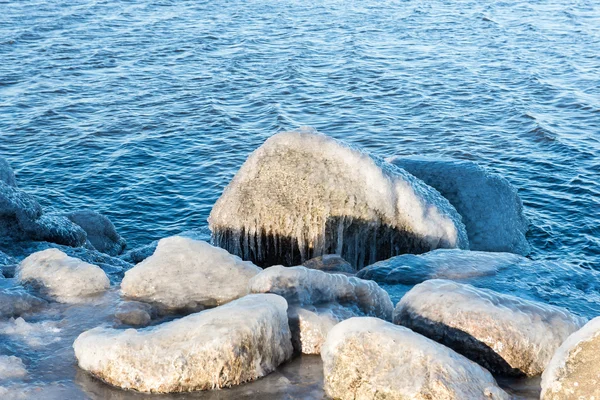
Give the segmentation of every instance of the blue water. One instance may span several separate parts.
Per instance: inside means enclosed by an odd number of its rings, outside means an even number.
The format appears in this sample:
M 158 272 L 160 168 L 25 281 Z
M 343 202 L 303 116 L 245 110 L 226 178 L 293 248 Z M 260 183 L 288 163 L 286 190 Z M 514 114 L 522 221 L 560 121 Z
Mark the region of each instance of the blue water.
M 20 187 L 38 196 L 45 208 L 59 210 L 93 208 L 109 216 L 132 248 L 183 230 L 204 227 L 212 205 L 249 153 L 273 133 L 307 125 L 383 156 L 425 154 L 472 160 L 502 175 L 518 187 L 531 223 L 532 258 L 559 259 L 584 268 L 600 268 L 600 2 L 590 0 L 501 1 L 417 0 L 306 1 L 94 0 L 0 0 L 0 153 L 15 167 Z

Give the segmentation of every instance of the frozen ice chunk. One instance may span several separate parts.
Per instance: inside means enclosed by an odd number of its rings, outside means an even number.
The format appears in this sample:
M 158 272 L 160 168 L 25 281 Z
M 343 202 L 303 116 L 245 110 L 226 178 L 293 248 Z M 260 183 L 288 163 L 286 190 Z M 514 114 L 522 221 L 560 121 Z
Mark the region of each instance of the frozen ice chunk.
M 590 321 L 582 328 L 568 337 L 556 351 L 542 376 L 542 400 L 557 400 L 600 399 L 600 316 Z
M 121 330 L 98 328 L 82 333 L 73 344 L 79 366 L 106 382 L 125 389 L 133 389 L 145 392 L 183 392 L 227 387 L 256 379 L 268 374 L 293 355 L 286 311 L 288 306 L 284 298 L 270 294 L 246 296 L 222 306 L 153 327 L 137 330 L 133 329 Z
M 217 201 L 210 214 L 209 223 L 214 243 L 243 258 L 265 266 L 278 264 L 297 265 L 311 258 L 326 254 L 338 254 L 357 268 L 397 254 L 425 252 L 437 248 L 468 248 L 468 241 L 465 229 L 455 208 L 436 191 L 403 170 L 310 129 L 275 134 L 251 154 Z
M 5 335 L 22 342 L 30 347 L 37 348 L 46 346 L 50 343 L 59 341 L 60 339 L 59 332 L 60 334 L 59 322 L 55 321 L 29 322 L 25 321 L 22 317 L 17 318 L 11 318 L 5 321 L 0 321 L 0 335 Z
M 394 310 L 394 322 L 407 327 L 432 339 L 444 344 L 498 374 L 535 376 L 543 372 L 555 351 L 567 337 L 578 329 L 585 323 L 584 319 L 573 315 L 561 308 L 479 288 L 446 280 L 437 279 L 427 281 L 416 286 L 403 297 Z
M 406 328 L 394 325 L 376 318 L 362 317 L 349 319 L 338 324 L 330 332 L 321 352 L 324 370 L 326 392 L 329 396 L 339 399 L 365 400 L 377 398 L 394 399 L 509 399 L 508 395 L 499 388 L 491 374 L 479 366 L 444 346 L 434 342 Z
M 114 225 L 109 218 L 94 211 L 90 210 L 80 210 L 64 215 L 71 221 L 83 229 L 87 235 L 87 239 L 95 249 L 101 252 L 112 256 L 116 256 L 122 253 L 126 245 L 125 240 L 118 234 Z
M 27 376 L 27 371 L 23 362 L 20 358 L 13 356 L 0 355 L 0 381 L 8 379 L 21 378 Z
M 9 186 L 16 187 L 17 184 L 14 172 L 7 161 L 4 158 L 0 157 L 0 182 L 2 182 Z
M 50 296 L 61 302 L 77 302 L 88 296 L 102 292 L 109 288 L 110 284 L 108 277 L 100 267 L 90 264 L 69 256 L 57 249 L 49 249 L 33 254 L 23 260 L 17 269 L 17 276 L 20 282 L 27 283 L 39 288 L 43 294 Z
M 129 298 L 156 304 L 167 309 L 192 309 L 223 304 L 248 294 L 248 280 L 262 270 L 250 262 L 245 261 L 205 242 L 182 237 L 175 236 L 160 240 L 154 254 L 127 272 L 121 284 L 122 293 Z
M 291 304 L 306 305 L 316 305 L 324 303 L 334 302 L 357 307 L 363 314 L 390 320 L 393 310 L 393 305 L 387 293 L 374 282 L 360 279 L 340 274 L 333 274 L 300 266 L 293 267 L 274 266 L 266 269 L 250 280 L 249 286 L 251 293 L 274 293 L 285 297 Z
M 402 168 L 436 189 L 453 205 L 461 216 L 466 228 L 471 250 L 502 252 L 509 252 L 525 255 L 529 253 L 530 247 L 525 237 L 528 227 L 528 221 L 523 212 L 522 202 L 515 188 L 504 178 L 496 174 L 491 173 L 473 162 L 448 159 L 440 159 L 421 157 L 396 157 L 389 160 L 394 164 Z
M 304 262 L 302 265 L 310 269 L 314 269 L 319 270 L 326 272 L 339 272 L 349 274 L 353 274 L 356 272 L 350 263 L 349 263 L 339 256 L 334 254 L 329 254 L 317 257 L 316 257 Z

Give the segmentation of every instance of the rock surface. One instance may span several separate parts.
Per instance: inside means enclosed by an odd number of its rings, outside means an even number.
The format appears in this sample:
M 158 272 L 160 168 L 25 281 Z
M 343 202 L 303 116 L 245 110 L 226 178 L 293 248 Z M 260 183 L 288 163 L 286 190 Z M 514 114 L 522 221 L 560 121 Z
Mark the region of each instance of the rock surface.
M 542 400 L 559 400 L 600 399 L 600 316 L 588 322 L 583 328 L 568 337 L 555 353 L 542 376 Z
M 491 374 L 479 366 L 453 351 L 410 330 L 375 318 L 364 317 L 349 319 L 336 325 L 329 334 L 322 350 L 326 392 L 331 397 L 342 400 L 385 399 L 413 399 L 417 400 L 444 399 L 510 399 L 508 395 L 499 388 Z
M 358 269 L 373 262 L 403 253 L 417 253 L 439 248 L 468 248 L 468 241 L 465 229 L 455 208 L 436 191 L 403 170 L 310 129 L 275 134 L 250 155 L 213 207 L 209 219 L 214 243 L 243 258 L 264 266 L 279 264 L 297 265 L 311 258 L 327 254 L 338 254 Z
M 9 186 L 16 187 L 17 184 L 14 172 L 7 161 L 4 158 L 0 157 L 0 182 L 1 182 Z
M 338 273 L 353 274 L 356 272 L 350 263 L 349 263 L 339 256 L 334 254 L 328 254 L 322 256 L 316 257 L 306 261 L 302 264 L 305 268 L 320 270 L 326 272 L 333 272 Z
M 423 157 L 397 157 L 390 160 L 392 163 L 402 168 L 436 189 L 453 205 L 461 216 L 466 228 L 471 250 L 502 252 L 509 252 L 525 255 L 530 252 L 530 247 L 525 237 L 529 223 L 524 214 L 522 202 L 515 188 L 504 178 L 499 175 L 491 173 L 473 162 L 460 160 L 427 158 Z
M 430 280 L 416 286 L 403 297 L 394 310 L 394 322 L 407 327 L 447 346 L 464 355 L 495 373 L 507 375 L 521 375 L 534 376 L 542 373 L 555 351 L 567 337 L 581 327 L 586 321 L 560 308 L 458 283 L 446 280 Z
M 111 256 L 116 256 L 122 253 L 126 246 L 125 240 L 118 234 L 114 225 L 107 217 L 91 210 L 80 210 L 64 215 L 71 221 L 83 229 L 86 233 L 87 239 L 96 250 Z
M 286 312 L 287 304 L 279 295 L 264 294 L 247 296 L 222 306 L 153 327 L 137 330 L 133 329 L 121 330 L 98 328 L 82 333 L 72 345 L 80 367 L 112 385 L 145 392 L 156 392 L 163 393 L 213 389 L 232 386 L 256 379 L 269 373 L 292 356 L 292 347 Z
M 223 304 L 247 294 L 249 280 L 263 270 L 250 262 L 246 262 L 222 249 L 212 246 L 206 242 L 176 236 L 160 240 L 154 254 L 127 272 L 121 284 L 123 296 L 154 304 L 167 310 L 189 309 L 193 310 Z
M 151 322 L 153 311 L 153 307 L 150 305 L 145 303 L 134 301 L 128 301 L 120 304 L 117 308 L 115 315 L 116 319 L 123 324 L 135 326 L 143 326 L 147 325 Z
M 43 251 L 32 254 L 21 262 L 17 269 L 17 277 L 20 282 L 33 285 L 44 294 L 56 299 L 61 302 L 78 302 L 91 295 L 98 294 L 108 289 L 110 285 L 108 277 L 100 267 L 69 256 L 57 249 L 48 249 Z

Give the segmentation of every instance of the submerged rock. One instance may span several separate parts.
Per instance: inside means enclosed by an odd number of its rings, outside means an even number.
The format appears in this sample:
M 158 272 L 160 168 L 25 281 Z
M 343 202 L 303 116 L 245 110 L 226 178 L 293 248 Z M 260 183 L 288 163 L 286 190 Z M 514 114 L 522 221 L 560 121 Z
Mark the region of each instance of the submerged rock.
M 490 373 L 457 353 L 410 330 L 375 318 L 364 317 L 350 319 L 340 323 L 331 330 L 321 352 L 324 370 L 326 391 L 329 396 L 340 400 L 387 399 L 507 399 L 511 398 L 498 387 L 494 379 Z
M 250 262 L 246 262 L 222 249 L 212 246 L 208 243 L 178 236 L 160 240 L 154 254 L 127 272 L 121 284 L 122 292 L 124 296 L 146 302 L 153 303 L 167 310 L 188 309 L 195 309 L 223 304 L 248 294 L 248 281 L 262 270 Z
M 4 285 L 0 289 L 0 318 L 16 317 L 28 312 L 35 311 L 43 307 L 47 302 L 26 292 L 22 287 L 10 285 Z
M 101 293 L 108 289 L 110 285 L 108 277 L 100 267 L 69 256 L 57 249 L 48 249 L 43 251 L 32 254 L 21 262 L 17 269 L 17 277 L 20 282 L 33 285 L 44 294 L 54 298 L 61 302 L 77 302 L 88 296 Z
M 530 247 L 525 237 L 529 223 L 523 212 L 523 204 L 515 188 L 504 178 L 496 174 L 491 173 L 473 162 L 459 160 L 418 157 L 395 157 L 390 162 L 402 168 L 439 191 L 456 209 L 461 216 L 466 228 L 471 250 L 502 252 L 509 252 L 524 255 L 530 253 Z
M 94 248 L 101 252 L 112 256 L 116 256 L 122 253 L 126 246 L 125 240 L 118 234 L 114 225 L 108 217 L 91 210 L 80 210 L 64 215 L 71 221 L 83 229 L 86 233 L 87 239 Z
M 394 322 L 407 327 L 432 339 L 444 344 L 497 374 L 534 376 L 542 373 L 555 351 L 568 336 L 584 324 L 585 320 L 575 316 L 560 308 L 458 283 L 445 280 L 430 280 L 416 286 L 403 297 L 394 310 Z
M 264 266 L 279 264 L 297 265 L 311 258 L 326 254 L 338 254 L 357 268 L 402 253 L 417 253 L 439 248 L 469 247 L 466 232 L 458 214 L 448 201 L 436 191 L 403 170 L 312 130 L 304 130 L 275 134 L 251 154 L 213 207 L 209 219 L 214 243 L 243 258 Z
M 236 385 L 259 378 L 269 373 L 292 356 L 292 347 L 286 312 L 287 306 L 286 301 L 278 295 L 264 294 L 247 296 L 222 306 L 153 327 L 137 330 L 133 329 L 121 330 L 98 328 L 82 333 L 72 345 L 80 367 L 112 385 L 145 392 L 157 392 L 161 393 L 216 389 Z
M 391 320 L 393 305 L 387 293 L 374 282 L 359 279 L 340 274 L 334 274 L 299 266 L 293 267 L 274 266 L 266 269 L 252 279 L 249 284 L 250 291 L 254 293 L 273 293 L 283 296 L 291 306 L 288 311 L 291 332 L 295 349 L 305 354 L 319 354 L 320 349 L 330 329 L 337 323 L 345 319 L 356 316 L 373 316 L 385 319 Z
M 542 389 L 541 400 L 561 400 L 600 399 L 600 316 L 589 322 L 582 328 L 567 338 L 555 353 L 543 374 L 541 383 Z
M 328 254 L 322 256 L 316 257 L 306 261 L 303 264 L 306 268 L 320 270 L 326 272 L 337 272 L 349 274 L 353 274 L 356 272 L 350 263 L 349 263 L 339 256 L 334 254 Z
M 154 311 L 152 306 L 142 302 L 132 301 L 128 301 L 119 305 L 115 313 L 116 319 L 123 324 L 135 326 L 143 326 L 148 325 L 151 321 Z

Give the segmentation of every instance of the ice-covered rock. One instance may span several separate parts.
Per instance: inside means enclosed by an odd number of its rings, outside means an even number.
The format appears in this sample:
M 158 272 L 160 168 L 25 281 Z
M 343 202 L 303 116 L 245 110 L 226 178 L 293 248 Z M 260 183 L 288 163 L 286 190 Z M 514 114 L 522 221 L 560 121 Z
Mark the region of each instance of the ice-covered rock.
M 286 310 L 287 306 L 286 300 L 273 294 L 248 295 L 225 305 L 150 328 L 121 330 L 98 328 L 82 333 L 72 345 L 80 367 L 112 385 L 145 392 L 182 392 L 213 389 L 236 385 L 259 378 L 269 373 L 293 355 Z
M 417 400 L 438 399 L 510 399 L 508 395 L 499 388 L 490 373 L 457 353 L 406 328 L 394 325 L 376 318 L 363 317 L 349 319 L 336 325 L 330 332 L 321 352 L 325 378 L 325 388 L 328 395 L 334 398 L 343 400 L 384 399 L 413 399 Z
M 154 254 L 127 272 L 121 284 L 122 292 L 124 296 L 146 302 L 153 303 L 165 309 L 195 309 L 223 304 L 248 294 L 248 281 L 262 270 L 250 262 L 245 261 L 205 242 L 177 236 L 160 240 Z
M 88 296 L 100 293 L 108 289 L 110 285 L 108 277 L 100 267 L 69 256 L 57 249 L 49 249 L 32 254 L 21 262 L 17 269 L 17 277 L 20 282 L 32 285 L 40 289 L 43 294 L 54 298 L 61 302 L 77 302 Z
M 439 248 L 469 247 L 466 232 L 459 215 L 451 204 L 436 191 L 403 170 L 310 129 L 275 134 L 251 154 L 215 204 L 208 219 L 214 243 L 243 258 L 264 266 L 279 264 L 296 265 L 311 258 L 326 254 L 338 254 L 357 268 L 402 253 L 417 253 Z
M 567 338 L 554 354 L 542 376 L 542 391 L 541 400 L 561 400 L 600 399 L 600 316 L 590 321 L 582 328 Z
M 21 378 L 27 376 L 27 371 L 25 366 L 22 360 L 16 356 L 12 356 L 0 355 L 0 381 L 8 379 Z
M 126 246 L 125 240 L 118 234 L 114 225 L 108 217 L 91 210 L 80 210 L 64 215 L 71 221 L 83 229 L 86 233 L 87 239 L 95 249 L 101 252 L 112 256 L 116 256 L 122 253 Z
M 319 270 L 326 272 L 339 272 L 349 274 L 353 274 L 356 272 L 350 263 L 346 261 L 341 257 L 337 255 L 332 254 L 325 255 L 313 258 L 304 262 L 302 265 L 310 269 L 314 269 Z
M 393 305 L 387 293 L 374 282 L 360 279 L 340 274 L 333 274 L 300 266 L 294 267 L 273 266 L 264 270 L 249 281 L 250 293 L 274 293 L 284 297 L 290 304 L 307 305 L 315 305 L 332 302 L 356 307 L 365 315 L 373 316 L 388 320 L 392 319 Z
M 467 230 L 471 250 L 509 252 L 525 255 L 529 253 L 530 247 L 525 237 L 528 227 L 528 221 L 523 212 L 522 202 L 515 188 L 504 178 L 496 174 L 491 173 L 473 162 L 449 159 L 440 159 L 421 157 L 395 157 L 388 161 L 397 165 L 436 189 L 453 205 L 461 216 Z
M 21 226 L 30 239 L 38 241 L 45 241 L 73 247 L 83 246 L 86 242 L 86 234 L 84 230 L 64 216 L 52 214 L 42 214 L 39 218 L 32 220 L 21 221 Z
M 16 187 L 17 184 L 14 172 L 7 161 L 4 158 L 0 157 L 0 182 L 4 183 L 9 186 Z
M 47 302 L 26 292 L 23 288 L 12 286 L 0 287 L 0 318 L 19 316 L 25 313 L 37 310 L 44 306 Z
M 115 313 L 115 317 L 123 324 L 135 326 L 143 326 L 147 325 L 151 322 L 153 311 L 154 311 L 152 306 L 145 303 L 134 301 L 128 301 L 119 305 Z
M 534 376 L 543 372 L 555 351 L 569 335 L 577 330 L 585 323 L 584 319 L 573 315 L 561 308 L 479 288 L 446 280 L 437 279 L 427 281 L 416 286 L 406 294 L 398 304 L 394 312 L 394 322 L 407 327 L 432 339 L 444 344 L 497 374 Z

